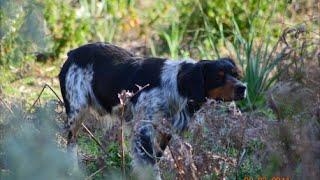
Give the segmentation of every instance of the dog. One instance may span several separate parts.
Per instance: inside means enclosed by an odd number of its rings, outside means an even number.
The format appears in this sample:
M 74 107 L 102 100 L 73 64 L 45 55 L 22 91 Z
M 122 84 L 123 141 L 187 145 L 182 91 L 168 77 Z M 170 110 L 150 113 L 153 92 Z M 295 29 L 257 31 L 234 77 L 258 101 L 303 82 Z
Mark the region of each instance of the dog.
M 129 116 L 126 116 L 126 121 L 130 121 L 137 118 L 142 118 L 146 121 L 139 126 L 132 140 L 132 151 L 135 163 L 139 166 L 144 167 L 150 165 L 156 168 L 156 157 L 153 156 L 161 157 L 162 152 L 155 152 L 153 139 L 155 130 L 153 126 L 147 121 L 153 122 L 161 120 L 161 118 L 171 119 L 172 126 L 177 132 L 181 132 L 187 129 L 189 120 L 192 116 L 208 98 L 223 101 L 235 101 L 245 98 L 246 87 L 239 79 L 239 70 L 233 60 L 229 58 L 224 58 L 217 60 L 202 60 L 198 61 L 190 60 L 184 60 L 176 61 L 163 58 L 147 57 L 136 57 L 126 50 L 117 46 L 106 43 L 94 43 L 84 45 L 69 52 L 68 57 L 61 70 L 59 77 L 61 89 L 67 115 L 68 143 L 68 147 L 75 147 L 77 132 L 88 110 L 93 110 L 101 116 L 106 116 L 117 115 L 117 109 L 119 109 L 119 102 L 118 94 L 123 90 L 127 90 L 133 92 L 137 92 L 130 100 Z M 167 135 L 159 139 L 160 147 L 163 153 L 172 136 Z M 144 86 L 149 85 L 140 91 L 136 85 Z

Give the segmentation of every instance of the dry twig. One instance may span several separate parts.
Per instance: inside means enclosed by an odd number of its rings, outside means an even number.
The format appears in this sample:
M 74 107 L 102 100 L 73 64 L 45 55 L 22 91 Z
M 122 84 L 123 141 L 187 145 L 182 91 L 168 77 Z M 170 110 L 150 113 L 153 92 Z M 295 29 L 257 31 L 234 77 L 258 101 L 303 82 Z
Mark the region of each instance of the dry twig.
M 120 93 L 118 95 L 119 101 L 120 99 L 121 111 L 121 118 L 120 132 L 121 136 L 120 140 L 121 150 L 121 164 L 122 174 L 124 178 L 125 176 L 125 159 L 124 146 L 125 148 L 124 139 L 124 115 L 125 109 L 128 103 L 132 97 L 133 97 L 144 89 L 150 85 L 148 84 L 144 86 L 135 85 L 138 87 L 138 91 L 134 93 L 124 90 Z
M 8 109 L 11 114 L 14 114 L 12 110 L 8 104 L 1 98 L 0 97 L 0 102 Z
M 97 174 L 107 167 L 105 164 L 103 167 L 102 167 L 98 170 L 93 173 L 89 176 L 84 179 L 87 180 L 91 179 Z
M 58 95 L 53 89 L 50 85 L 46 84 L 45 84 L 42 89 L 37 98 L 29 109 L 28 112 L 29 112 L 33 109 L 35 105 L 40 99 L 40 98 L 42 95 L 45 89 L 48 88 L 52 91 L 62 105 L 64 105 L 63 101 L 61 99 Z
M 37 98 L 29 109 L 28 112 L 29 112 L 34 108 L 36 104 L 40 99 L 45 89 L 48 88 L 52 91 L 60 103 L 60 104 L 64 106 L 64 104 L 62 100 L 58 95 L 53 89 L 50 85 L 46 84 L 45 84 L 42 89 Z M 106 150 L 105 149 L 99 141 L 87 127 L 82 123 L 81 126 L 82 124 L 82 126 L 89 135 L 90 136 L 92 140 L 94 140 L 97 145 L 106 153 Z M 11 112 L 13 111 L 10 108 Z
M 97 138 L 95 138 L 95 137 L 91 131 L 82 123 L 81 126 L 82 124 L 82 126 L 89 135 L 101 149 L 106 153 L 106 151 L 102 144 L 101 144 Z

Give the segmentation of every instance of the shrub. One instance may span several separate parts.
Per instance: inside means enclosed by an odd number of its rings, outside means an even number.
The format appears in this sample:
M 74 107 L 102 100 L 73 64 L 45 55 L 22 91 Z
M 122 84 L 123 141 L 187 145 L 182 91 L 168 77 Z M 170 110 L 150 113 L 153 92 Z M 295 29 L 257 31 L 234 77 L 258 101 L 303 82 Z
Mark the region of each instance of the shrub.
M 43 2 L 44 8 L 44 17 L 47 23 L 47 26 L 50 32 L 50 37 L 53 41 L 52 42 L 52 48 L 50 52 L 52 56 L 56 58 L 63 53 L 72 48 L 87 41 L 87 37 L 90 30 L 88 23 L 85 19 L 78 19 L 76 12 L 76 8 L 71 6 L 70 3 L 71 2 L 58 0 L 54 1 L 47 0 Z
M 73 165 L 69 155 L 60 149 L 56 139 L 57 138 L 56 134 L 58 130 L 55 123 L 56 117 L 54 109 L 55 109 L 55 104 L 49 103 L 43 107 L 37 109 L 33 114 L 27 114 L 19 104 L 14 106 L 11 111 L 1 111 L 0 114 L 1 152 L 1 163 L 4 163 L 3 168 L 7 170 L 7 174 L 2 174 L 0 175 L 6 179 L 50 179 L 83 178 L 83 173 L 76 169 L 72 170 Z M 72 175 L 69 174 L 73 171 Z
M 0 45 L 0 65 L 11 63 L 16 65 L 24 61 L 32 59 L 36 52 L 45 51 L 47 47 L 48 43 L 48 39 L 46 37 L 46 30 L 42 12 L 40 4 L 32 0 L 28 1 L 21 2 L 11 1 L 0 1 Z

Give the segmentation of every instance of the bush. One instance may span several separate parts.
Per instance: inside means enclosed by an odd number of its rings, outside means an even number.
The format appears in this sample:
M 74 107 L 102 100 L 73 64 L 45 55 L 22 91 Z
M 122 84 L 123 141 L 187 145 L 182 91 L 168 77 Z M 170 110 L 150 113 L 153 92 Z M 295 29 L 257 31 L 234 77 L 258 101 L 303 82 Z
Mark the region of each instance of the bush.
M 0 65 L 8 64 L 9 63 L 17 65 L 23 61 L 29 60 L 33 58 L 36 52 L 43 51 L 47 51 L 48 40 L 46 37 L 46 32 L 45 22 L 43 16 L 41 5 L 35 1 L 32 0 L 28 1 L 21 2 L 11 1 L 0 1 L 0 44 L 1 42 L 0 50 Z
M 8 173 L 0 175 L 6 179 L 55 179 L 78 178 L 83 178 L 83 174 L 79 169 L 72 170 L 73 165 L 69 155 L 60 149 L 56 139 L 56 134 L 58 130 L 56 125 L 55 104 L 49 103 L 45 106 L 37 109 L 35 113 L 31 114 L 27 114 L 19 104 L 14 106 L 12 113 L 9 111 L 2 111 L 0 114 L 1 139 L 1 152 L 1 163 L 4 163 L 4 169 L 7 169 Z M 73 171 L 72 175 L 69 174 Z

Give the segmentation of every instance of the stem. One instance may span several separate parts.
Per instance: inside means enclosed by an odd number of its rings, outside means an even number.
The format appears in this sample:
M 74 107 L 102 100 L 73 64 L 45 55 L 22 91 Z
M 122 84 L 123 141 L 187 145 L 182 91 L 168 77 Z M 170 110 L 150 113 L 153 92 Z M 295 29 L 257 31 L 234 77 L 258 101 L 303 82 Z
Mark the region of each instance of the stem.
M 125 105 L 122 105 L 121 121 L 120 129 L 121 135 L 121 161 L 122 175 L 123 179 L 125 176 L 125 160 L 124 145 L 124 138 L 123 125 L 124 113 Z

